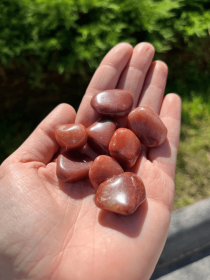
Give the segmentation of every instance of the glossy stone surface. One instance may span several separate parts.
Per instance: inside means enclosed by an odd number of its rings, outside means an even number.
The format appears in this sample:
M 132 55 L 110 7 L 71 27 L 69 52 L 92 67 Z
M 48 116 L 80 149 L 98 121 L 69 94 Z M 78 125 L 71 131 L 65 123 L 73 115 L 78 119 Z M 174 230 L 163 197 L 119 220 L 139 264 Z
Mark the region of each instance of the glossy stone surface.
M 131 94 L 124 90 L 114 89 L 112 90 L 107 90 L 103 92 L 99 93 L 92 98 L 91 102 L 91 106 L 92 106 L 94 110 L 103 115 L 116 116 L 125 116 L 131 111 L 133 103 L 133 98 Z
M 100 184 L 109 179 L 115 175 L 117 175 L 123 173 L 124 171 L 117 161 L 114 159 L 110 157 L 105 155 L 100 155 L 102 156 L 98 156 L 94 161 L 89 171 L 89 178 L 91 183 L 93 187 L 97 190 Z
M 88 176 L 89 170 L 93 162 L 90 158 L 89 156 L 79 153 L 81 152 L 75 151 L 66 151 L 59 156 L 57 160 L 57 166 L 56 170 L 57 176 L 60 181 L 67 182 L 72 182 L 84 179 L 89 177 Z
M 55 137 L 57 141 L 62 148 L 67 150 L 78 149 L 82 148 L 86 143 L 88 138 L 87 133 L 85 127 L 81 124 L 63 124 L 65 125 L 60 125 L 56 126 L 55 131 Z
M 125 168 L 131 168 L 136 162 L 141 150 L 141 144 L 139 140 L 135 134 L 130 130 L 125 128 L 120 128 L 115 131 L 115 132 L 112 137 L 109 145 L 109 149 L 110 155 L 114 158 Z
M 140 177 L 133 173 L 129 172 L 126 172 L 119 175 L 115 176 L 108 180 L 102 183 L 98 188 L 95 198 L 95 202 L 96 206 L 104 210 L 110 211 L 124 215 L 129 215 L 135 212 L 139 205 L 144 201 L 146 197 L 145 188 L 143 183 Z
M 88 143 L 93 150 L 100 154 L 102 154 L 109 155 L 109 151 L 108 149 L 111 138 L 117 128 L 117 124 L 112 118 L 106 117 L 102 117 L 92 125 L 86 129 L 88 136 Z
M 165 140 L 167 134 L 167 130 L 165 126 L 161 120 L 158 115 L 148 108 L 143 106 L 135 109 L 128 115 L 128 128 L 132 130 L 137 136 L 140 139 L 141 143 L 148 147 L 155 147 L 161 145 Z

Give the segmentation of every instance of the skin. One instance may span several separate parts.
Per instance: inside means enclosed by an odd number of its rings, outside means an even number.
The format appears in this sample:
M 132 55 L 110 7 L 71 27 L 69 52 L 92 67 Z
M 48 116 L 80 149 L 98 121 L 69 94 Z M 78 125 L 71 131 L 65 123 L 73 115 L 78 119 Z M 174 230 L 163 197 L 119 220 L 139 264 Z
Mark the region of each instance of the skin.
M 105 57 L 96 71 L 84 96 L 77 114 L 70 105 L 62 104 L 55 108 L 42 122 L 22 145 L 8 158 L 3 162 L 0 169 L 0 279 L 31 280 L 78 280 L 83 279 L 90 280 L 130 280 L 149 279 L 154 269 L 165 243 L 169 227 L 174 194 L 174 177 L 180 126 L 181 104 L 180 98 L 175 94 L 168 94 L 163 98 L 167 75 L 167 66 L 161 61 L 152 62 L 154 54 L 154 47 L 148 43 L 140 43 L 133 49 L 129 44 L 121 43 L 113 48 Z M 56 162 L 50 162 L 59 148 L 54 136 L 54 129 L 58 124 L 79 122 L 87 127 L 97 120 L 98 116 L 90 106 L 90 101 L 93 95 L 100 91 L 115 88 L 125 89 L 134 96 L 134 107 L 141 105 L 148 107 L 160 115 L 161 119 L 168 129 L 167 140 L 159 147 L 146 150 L 143 146 L 140 157 L 133 171 L 140 175 L 146 187 L 147 199 L 132 216 L 122 216 L 97 209 L 93 201 L 94 191 L 88 180 L 60 185 L 55 174 Z M 127 120 L 120 120 L 122 126 Z

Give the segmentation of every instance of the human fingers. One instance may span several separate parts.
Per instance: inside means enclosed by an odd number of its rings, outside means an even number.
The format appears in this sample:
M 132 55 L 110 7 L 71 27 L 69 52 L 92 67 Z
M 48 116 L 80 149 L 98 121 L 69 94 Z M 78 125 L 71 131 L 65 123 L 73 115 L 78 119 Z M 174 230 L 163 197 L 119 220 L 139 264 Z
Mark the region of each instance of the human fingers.
M 141 106 L 145 106 L 149 108 L 155 112 L 155 113 L 159 114 L 162 102 L 166 84 L 168 71 L 167 65 L 164 62 L 160 61 L 156 61 L 151 64 L 151 65 L 146 77 L 143 88 L 142 93 L 140 97 L 139 104 L 137 105 Z
M 48 164 L 55 154 L 59 148 L 59 146 L 55 138 L 54 134 L 54 130 L 57 125 L 70 123 L 74 123 L 76 113 L 73 107 L 67 104 L 61 104 L 55 108 L 38 126 L 34 131 L 22 145 L 13 153 L 12 157 L 22 162 L 27 162 L 36 161 L 41 162 L 45 164 Z
M 165 142 L 159 147 L 150 149 L 148 155 L 148 159 L 156 166 L 157 166 L 167 174 L 170 178 L 174 180 L 176 163 L 177 151 L 179 140 L 180 131 L 181 115 L 181 100 L 179 96 L 175 94 L 168 94 L 164 99 L 160 113 L 160 117 L 167 129 L 167 137 Z
M 126 90 L 132 94 L 134 100 L 133 104 L 133 108 L 137 107 L 138 100 L 141 92 L 145 77 L 150 66 L 155 52 L 154 48 L 151 44 L 144 42 L 137 45 L 136 46 L 133 51 L 132 57 L 131 57 L 130 61 L 124 70 L 119 81 L 117 88 Z
M 166 84 L 168 70 L 167 66 L 164 62 L 160 61 L 156 61 L 151 64 L 146 77 L 144 83 L 141 95 L 138 104 L 138 106 L 145 106 L 149 108 L 155 112 L 155 113 L 159 114 L 161 106 L 163 101 L 163 97 Z M 134 169 L 138 174 L 143 167 L 144 169 L 144 164 L 147 160 L 147 153 L 148 149 L 146 147 L 142 146 L 142 151 L 138 161 L 137 162 Z
M 105 57 L 96 71 L 90 83 L 84 96 L 78 111 L 76 118 L 76 122 L 82 124 L 86 127 L 90 126 L 94 122 L 99 118 L 99 114 L 94 111 L 90 104 L 92 97 L 99 92 L 109 89 L 113 89 L 116 88 L 119 78 L 122 72 L 126 66 L 132 54 L 133 50 L 130 44 L 124 43 L 120 43 L 110 50 L 110 51 Z

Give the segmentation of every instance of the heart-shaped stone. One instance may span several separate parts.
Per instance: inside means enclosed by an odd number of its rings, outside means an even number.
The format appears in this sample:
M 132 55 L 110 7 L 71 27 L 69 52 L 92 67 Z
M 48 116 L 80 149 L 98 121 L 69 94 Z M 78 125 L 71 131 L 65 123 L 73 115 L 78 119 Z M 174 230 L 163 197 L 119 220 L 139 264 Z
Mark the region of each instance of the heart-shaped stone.
M 110 211 L 124 215 L 129 215 L 135 212 L 139 205 L 144 201 L 146 197 L 145 188 L 142 180 L 135 174 L 130 172 L 126 172 L 119 175 L 115 176 L 108 180 L 104 182 L 98 187 L 95 198 L 95 202 L 96 206 L 104 210 Z
M 55 137 L 60 146 L 64 149 L 68 150 L 79 149 L 83 147 L 86 144 L 88 136 L 85 128 L 82 124 L 63 124 L 65 125 L 60 125 L 56 126 L 55 131 Z

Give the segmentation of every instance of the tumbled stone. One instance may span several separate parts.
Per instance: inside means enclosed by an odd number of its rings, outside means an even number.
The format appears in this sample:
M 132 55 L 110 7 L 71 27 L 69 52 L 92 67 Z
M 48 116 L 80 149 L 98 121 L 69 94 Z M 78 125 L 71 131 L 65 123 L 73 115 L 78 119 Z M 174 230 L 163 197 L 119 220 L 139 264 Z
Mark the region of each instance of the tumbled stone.
M 107 90 L 103 92 L 97 94 L 92 98 L 91 102 L 91 106 L 92 106 L 94 110 L 103 115 L 116 116 L 125 116 L 131 111 L 133 103 L 133 98 L 131 94 L 124 90 L 114 89 L 112 90 Z
M 109 145 L 109 149 L 110 155 L 114 158 L 125 168 L 131 168 L 136 162 L 141 150 L 141 144 L 139 140 L 135 134 L 130 130 L 125 128 L 120 128 L 115 131 L 115 132 L 112 137 Z
M 145 188 L 143 183 L 140 177 L 133 173 L 129 172 L 126 172 L 119 175 L 115 176 L 108 180 L 104 182 L 98 187 L 95 198 L 95 202 L 96 206 L 104 210 L 110 211 L 124 215 L 129 215 L 135 212 L 139 205 L 144 201 L 146 197 Z
M 148 147 L 155 147 L 161 145 L 165 140 L 167 133 L 167 129 L 163 123 L 158 115 L 148 108 L 143 106 L 135 109 L 128 115 L 128 128 L 132 130 L 137 136 L 140 139 L 141 143 Z
M 89 170 L 93 162 L 90 158 L 89 156 L 79 153 L 81 152 L 75 151 L 66 151 L 59 156 L 57 160 L 57 166 L 56 170 L 57 176 L 60 181 L 67 182 L 72 182 L 84 179 L 89 177 L 88 176 Z
M 109 154 L 108 146 L 112 136 L 117 128 L 117 124 L 112 118 L 106 117 L 102 117 L 97 121 L 89 127 L 87 129 L 88 139 L 88 143 L 93 150 L 100 154 L 110 155 Z
M 63 124 L 65 125 L 60 125 L 56 126 L 55 131 L 55 137 L 60 146 L 64 149 L 68 150 L 79 149 L 83 147 L 86 144 L 87 140 L 87 133 L 85 127 L 81 124 Z
M 117 161 L 114 159 L 110 157 L 105 155 L 100 155 L 102 156 L 98 156 L 94 161 L 89 171 L 89 178 L 91 183 L 93 187 L 97 190 L 100 184 L 109 179 L 115 175 L 117 175 L 123 173 L 124 171 Z

